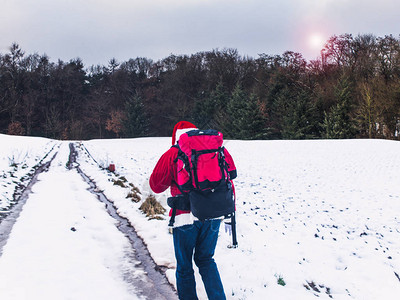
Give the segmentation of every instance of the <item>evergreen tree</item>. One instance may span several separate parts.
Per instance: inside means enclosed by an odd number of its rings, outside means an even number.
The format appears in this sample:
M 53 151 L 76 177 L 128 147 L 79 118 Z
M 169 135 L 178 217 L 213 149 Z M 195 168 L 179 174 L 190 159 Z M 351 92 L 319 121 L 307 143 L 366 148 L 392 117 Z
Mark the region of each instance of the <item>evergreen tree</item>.
M 266 126 L 266 117 L 262 111 L 255 95 L 248 96 L 241 88 L 238 84 L 234 90 L 227 106 L 228 117 L 225 122 L 224 126 L 225 130 L 225 135 L 230 138 L 243 139 L 265 139 L 268 135 L 268 129 Z
M 282 125 L 284 116 L 287 114 L 290 101 L 294 101 L 289 89 L 287 88 L 283 88 L 278 91 L 274 92 L 273 96 L 269 96 L 269 101 L 271 109 L 271 114 L 270 112 L 272 126 L 272 130 L 273 138 L 278 138 L 276 139 L 282 138 Z
M 311 101 L 310 96 L 303 92 L 295 98 L 289 104 L 287 108 L 286 114 L 282 117 L 282 137 L 285 139 L 309 139 L 319 137 L 318 111 L 315 104 Z
M 337 100 L 337 102 L 331 109 L 327 114 L 325 111 L 325 118 L 323 124 L 325 138 L 341 139 L 350 138 L 354 138 L 356 131 L 352 120 L 350 115 L 351 113 L 351 99 L 352 101 L 349 79 L 342 77 L 336 87 L 335 95 Z
M 227 104 L 229 100 L 229 96 L 224 87 L 222 83 L 219 83 L 214 91 L 211 92 L 210 96 L 204 99 L 197 101 L 192 113 L 194 122 L 199 128 L 205 128 L 203 129 L 212 128 L 223 132 L 223 124 L 226 117 L 226 110 Z
M 268 117 L 266 112 L 262 104 L 258 100 L 255 94 L 251 94 L 248 99 L 247 106 L 245 113 L 245 117 L 247 120 L 242 131 L 242 139 L 265 139 L 269 138 L 270 134 L 270 129 L 267 125 Z
M 246 95 L 239 85 L 237 85 L 232 93 L 232 94 L 227 105 L 227 115 L 228 113 L 227 119 L 224 120 L 224 132 L 225 136 L 229 138 L 244 139 L 243 133 L 243 129 L 246 125 L 247 120 L 246 117 L 247 102 Z
M 124 121 L 124 133 L 126 137 L 139 137 L 146 136 L 148 132 L 149 123 L 147 115 L 145 111 L 143 102 L 140 96 L 136 95 L 136 96 L 129 98 L 126 102 L 125 106 L 126 118 Z

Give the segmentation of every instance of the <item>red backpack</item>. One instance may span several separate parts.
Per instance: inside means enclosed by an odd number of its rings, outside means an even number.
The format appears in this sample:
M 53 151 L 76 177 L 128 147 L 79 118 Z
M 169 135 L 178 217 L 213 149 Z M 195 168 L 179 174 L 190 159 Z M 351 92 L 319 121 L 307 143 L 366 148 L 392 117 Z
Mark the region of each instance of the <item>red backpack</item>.
M 232 185 L 229 176 L 228 167 L 225 158 L 222 133 L 212 129 L 208 130 L 192 130 L 181 135 L 178 142 L 174 147 L 178 147 L 179 151 L 176 161 L 177 167 L 177 185 L 183 195 L 178 199 L 170 198 L 168 203 L 172 208 L 179 209 L 184 206 L 186 209 L 190 204 L 190 210 L 198 219 L 202 220 L 226 216 L 234 212 L 234 202 Z M 186 203 L 186 205 L 177 205 L 178 202 Z M 174 206 L 174 201 L 177 201 Z

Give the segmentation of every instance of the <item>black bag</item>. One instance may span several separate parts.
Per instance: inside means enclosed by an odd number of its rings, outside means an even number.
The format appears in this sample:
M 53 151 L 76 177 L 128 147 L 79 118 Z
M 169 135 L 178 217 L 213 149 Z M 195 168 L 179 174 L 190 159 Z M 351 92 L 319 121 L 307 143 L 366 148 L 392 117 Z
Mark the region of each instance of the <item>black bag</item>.
M 174 197 L 171 197 L 167 198 L 167 202 L 168 206 L 174 209 L 190 211 L 190 202 L 188 197 L 186 194 L 182 194 Z
M 184 193 L 176 196 L 167 198 L 167 202 L 168 206 L 172 208 L 172 214 L 169 222 L 169 226 L 172 227 L 174 223 L 177 209 L 180 210 L 190 211 L 191 208 L 189 199 L 188 194 Z
M 229 215 L 235 211 L 233 191 L 231 184 L 223 181 L 213 190 L 203 191 L 193 190 L 189 192 L 190 207 L 192 214 L 200 220 L 204 220 L 209 219 L 216 218 Z

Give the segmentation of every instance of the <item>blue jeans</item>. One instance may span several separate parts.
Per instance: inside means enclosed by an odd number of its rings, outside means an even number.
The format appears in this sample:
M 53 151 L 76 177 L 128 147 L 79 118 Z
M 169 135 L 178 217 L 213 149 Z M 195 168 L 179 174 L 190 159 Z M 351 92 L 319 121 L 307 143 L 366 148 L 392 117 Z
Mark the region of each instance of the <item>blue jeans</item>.
M 213 258 L 214 253 L 217 242 L 219 229 L 221 220 L 215 220 L 197 221 L 192 224 L 174 228 L 173 233 L 175 253 L 177 264 L 176 276 L 179 299 L 184 299 L 193 300 L 197 299 L 195 278 L 192 263 L 193 258 L 201 276 L 209 299 L 214 300 L 226 299 L 217 266 Z

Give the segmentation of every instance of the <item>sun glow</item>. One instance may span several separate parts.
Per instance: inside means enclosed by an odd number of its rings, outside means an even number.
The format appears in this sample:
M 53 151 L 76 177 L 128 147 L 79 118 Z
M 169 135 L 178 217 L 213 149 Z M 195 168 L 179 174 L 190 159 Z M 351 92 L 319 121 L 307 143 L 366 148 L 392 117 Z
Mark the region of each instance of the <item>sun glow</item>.
M 308 40 L 309 44 L 309 45 L 312 49 L 321 50 L 323 47 L 325 42 L 323 38 L 320 34 L 315 33 L 310 36 Z

